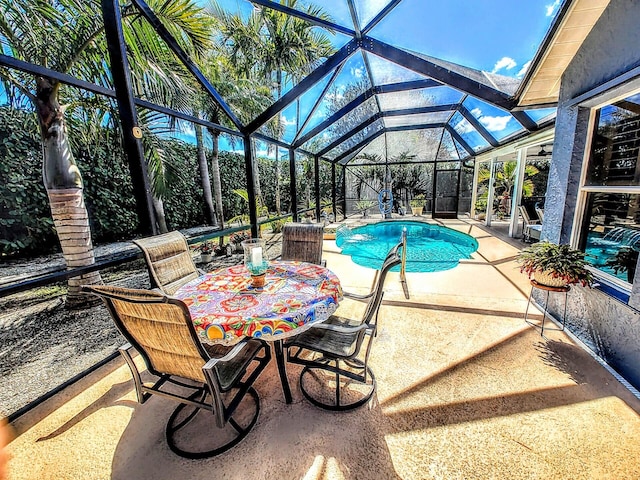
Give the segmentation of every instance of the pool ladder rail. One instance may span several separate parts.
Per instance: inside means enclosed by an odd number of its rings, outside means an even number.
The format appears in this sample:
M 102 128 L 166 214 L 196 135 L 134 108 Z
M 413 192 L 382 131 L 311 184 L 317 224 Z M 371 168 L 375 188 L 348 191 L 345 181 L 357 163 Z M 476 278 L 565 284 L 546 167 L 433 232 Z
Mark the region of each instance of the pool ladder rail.
M 410 298 L 407 284 L 406 279 L 406 268 L 407 246 L 407 230 L 405 226 L 402 232 L 401 238 L 402 248 L 401 263 L 400 280 L 406 300 Z

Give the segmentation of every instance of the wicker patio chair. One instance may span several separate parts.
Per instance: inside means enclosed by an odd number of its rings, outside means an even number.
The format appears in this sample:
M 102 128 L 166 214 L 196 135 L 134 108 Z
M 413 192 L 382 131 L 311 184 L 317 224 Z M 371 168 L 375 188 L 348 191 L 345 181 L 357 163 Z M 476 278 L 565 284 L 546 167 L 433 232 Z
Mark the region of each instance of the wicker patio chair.
M 240 442 L 255 425 L 260 409 L 259 397 L 252 385 L 271 358 L 270 350 L 263 340 L 251 339 L 232 346 L 206 346 L 198 340 L 187 306 L 181 301 L 149 290 L 136 290 L 110 286 L 84 286 L 82 291 L 97 295 L 103 299 L 117 327 L 128 342 L 119 350 L 131 370 L 139 404 L 145 403 L 153 393 L 180 403 L 170 416 L 166 428 L 167 443 L 173 452 L 186 458 L 204 458 L 222 453 Z M 136 350 L 145 362 L 148 371 L 157 378 L 151 383 L 143 383 L 139 370 L 131 355 L 132 348 Z M 211 417 L 196 414 L 203 410 L 211 412 Z
M 303 394 L 313 405 L 330 410 L 349 410 L 364 405 L 372 396 L 376 387 L 375 377 L 368 364 L 373 338 L 376 334 L 378 315 L 384 292 L 383 287 L 387 274 L 391 268 L 401 263 L 397 250 L 403 245 L 400 243 L 391 249 L 377 275 L 374 287 L 368 295 L 356 295 L 345 292 L 345 297 L 357 300 L 367 300 L 364 313 L 360 319 L 347 318 L 336 315 L 331 316 L 327 321 L 316 325 L 305 332 L 289 339 L 285 343 L 288 361 L 304 366 L 300 378 L 300 387 Z M 315 382 L 309 387 L 306 380 Z M 364 350 L 364 355 L 359 354 Z
M 326 264 L 322 259 L 323 237 L 323 224 L 286 223 L 283 228 L 282 248 L 281 259 L 286 260 L 302 261 L 322 265 Z
M 156 288 L 168 295 L 173 295 L 181 286 L 198 277 L 203 273 L 197 269 L 191 256 L 187 242 L 184 236 L 177 231 L 132 241 L 143 251 L 147 265 L 152 289 Z

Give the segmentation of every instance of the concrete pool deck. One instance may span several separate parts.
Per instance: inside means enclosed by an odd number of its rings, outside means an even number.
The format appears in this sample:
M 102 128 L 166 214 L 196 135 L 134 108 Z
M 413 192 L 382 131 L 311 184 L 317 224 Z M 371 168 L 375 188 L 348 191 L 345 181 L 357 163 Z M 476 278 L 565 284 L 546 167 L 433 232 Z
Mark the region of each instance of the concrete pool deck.
M 17 436 L 11 444 L 10 479 L 213 479 L 601 479 L 640 479 L 640 401 L 565 333 L 550 330 L 546 339 L 522 320 L 530 285 L 515 264 L 519 244 L 499 239 L 472 221 L 446 220 L 441 223 L 476 237 L 480 246 L 472 258 L 445 272 L 406 274 L 411 299 L 404 297 L 398 273 L 391 273 L 386 283 L 385 303 L 380 311 L 380 331 L 373 348 L 371 362 L 379 384 L 371 405 L 348 413 L 327 413 L 307 403 L 298 389 L 298 367 L 288 367 L 294 398 L 293 404 L 284 404 L 275 366 L 271 364 L 256 383 L 263 407 L 256 427 L 240 445 L 215 458 L 196 461 L 182 460 L 170 452 L 163 437 L 166 420 L 174 405 L 157 397 L 138 406 L 128 371 L 119 358 L 14 422 Z M 356 265 L 338 251 L 333 241 L 325 241 L 324 257 L 347 291 L 367 292 L 375 272 Z M 347 314 L 362 307 L 345 301 L 341 308 Z

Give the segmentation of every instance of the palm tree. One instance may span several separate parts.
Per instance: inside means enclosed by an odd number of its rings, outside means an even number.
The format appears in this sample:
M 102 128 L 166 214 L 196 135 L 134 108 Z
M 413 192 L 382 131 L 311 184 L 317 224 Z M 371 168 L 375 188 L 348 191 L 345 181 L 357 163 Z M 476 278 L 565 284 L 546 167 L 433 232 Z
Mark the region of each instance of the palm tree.
M 271 98 L 268 87 L 256 79 L 241 78 L 241 74 L 235 69 L 231 59 L 231 55 L 226 45 L 218 45 L 216 50 L 210 52 L 203 60 L 202 70 L 212 84 L 242 121 L 247 121 L 256 116 L 270 104 Z M 224 222 L 224 216 L 219 161 L 219 143 L 221 130 L 213 128 L 206 128 L 212 139 L 211 168 L 211 174 L 213 181 L 213 192 L 215 196 L 215 207 L 213 200 L 212 191 L 201 128 L 196 125 L 196 141 L 198 153 L 200 175 L 209 217 L 212 224 L 222 227 Z M 229 123 L 220 106 L 207 95 L 201 95 L 198 99 L 197 106 L 210 122 L 223 125 Z
M 9 53 L 16 58 L 109 87 L 110 79 L 104 64 L 107 53 L 103 36 L 104 26 L 99 2 L 94 0 L 0 0 L 0 40 Z M 28 98 L 37 115 L 43 148 L 43 179 L 67 268 L 90 265 L 95 262 L 87 211 L 84 204 L 83 181 L 75 161 L 69 140 L 65 116 L 66 106 L 60 103 L 70 95 L 56 79 L 28 74 L 1 68 L 0 75 L 6 90 Z M 197 51 L 203 51 L 208 34 L 199 9 L 192 0 L 178 0 L 171 2 L 153 0 L 148 3 L 170 30 L 181 33 L 180 38 L 185 48 Z M 153 64 L 156 57 L 148 53 L 160 53 L 162 43 L 141 20 L 134 9 L 123 10 L 123 22 L 127 27 L 136 22 L 136 29 L 126 28 L 125 34 L 129 41 L 131 64 L 148 71 L 163 72 Z M 102 283 L 99 273 L 95 272 L 70 279 L 66 306 L 77 307 L 90 300 L 80 293 L 80 285 Z M 171 73 L 165 76 L 170 80 Z
M 220 22 L 220 30 L 222 34 L 222 42 L 228 44 L 231 59 L 248 77 L 256 73 L 262 76 L 274 86 L 274 96 L 277 100 L 281 97 L 284 84 L 289 81 L 295 82 L 318 66 L 326 58 L 333 54 L 335 50 L 328 36 L 310 23 L 274 9 L 256 7 L 245 24 L 238 15 L 227 14 L 217 7 L 215 14 Z M 276 149 L 275 198 L 277 212 L 280 213 L 280 163 Z M 308 4 L 302 9 L 305 13 L 321 18 L 330 20 L 329 16 L 319 7 Z M 283 125 L 278 114 L 270 125 L 270 131 L 276 137 L 281 135 Z M 280 0 L 280 4 L 290 8 L 298 9 L 298 0 Z
M 500 194 L 508 193 L 511 197 L 517 174 L 517 162 L 513 161 L 509 161 L 502 164 L 502 168 L 496 170 L 495 179 L 495 188 L 501 190 Z M 530 178 L 540 172 L 534 165 L 527 164 L 525 167 L 525 178 L 523 182 L 523 196 L 526 197 L 533 195 L 534 187 L 533 183 Z M 490 169 L 481 167 L 478 173 L 478 183 L 489 180 L 490 176 Z

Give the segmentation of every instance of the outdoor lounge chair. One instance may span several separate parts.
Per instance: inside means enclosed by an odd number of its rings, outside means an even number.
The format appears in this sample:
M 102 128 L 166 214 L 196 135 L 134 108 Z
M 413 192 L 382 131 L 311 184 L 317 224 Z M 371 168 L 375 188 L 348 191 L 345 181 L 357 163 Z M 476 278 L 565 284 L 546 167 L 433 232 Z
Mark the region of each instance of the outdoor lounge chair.
M 117 327 L 128 342 L 119 350 L 131 370 L 139 403 L 145 403 L 153 393 L 180 403 L 169 418 L 166 429 L 167 442 L 173 452 L 186 458 L 204 458 L 222 453 L 240 442 L 255 425 L 260 409 L 259 397 L 252 385 L 272 357 L 266 342 L 254 338 L 234 346 L 204 345 L 198 340 L 188 308 L 182 301 L 149 290 L 136 290 L 110 286 L 84 286 L 82 291 L 97 295 L 103 299 Z M 140 373 L 130 353 L 132 348 L 140 354 L 149 373 L 159 378 L 153 384 L 143 383 Z M 215 423 L 202 416 L 196 416 L 202 410 L 209 410 Z M 203 448 L 200 443 L 214 443 Z M 236 410 L 240 415 L 234 417 Z
M 523 240 L 526 242 L 530 242 L 534 240 L 539 240 L 541 232 L 542 226 L 537 218 L 532 218 L 525 207 L 521 205 L 518 209 L 523 219 Z
M 366 296 L 345 293 L 345 297 L 357 300 L 367 300 L 365 311 L 361 319 L 345 318 L 334 314 L 325 322 L 315 325 L 307 331 L 289 339 L 285 344 L 288 362 L 304 365 L 300 378 L 300 387 L 303 394 L 313 405 L 330 410 L 349 410 L 364 405 L 372 396 L 376 387 L 375 377 L 368 364 L 373 338 L 376 334 L 378 313 L 383 297 L 383 288 L 386 276 L 391 268 L 401 263 L 398 251 L 402 243 L 391 249 L 377 275 L 374 289 Z M 366 339 L 365 355 L 360 355 Z
M 187 242 L 184 236 L 179 231 L 173 231 L 168 233 L 136 240 L 132 240 L 143 252 L 147 264 L 152 288 L 156 288 L 167 295 L 172 295 L 182 286 L 190 281 L 199 277 L 202 273 L 196 267 L 191 256 Z
M 325 265 L 322 259 L 323 237 L 323 224 L 286 223 L 283 228 L 282 247 L 281 260 L 303 261 L 320 265 Z

